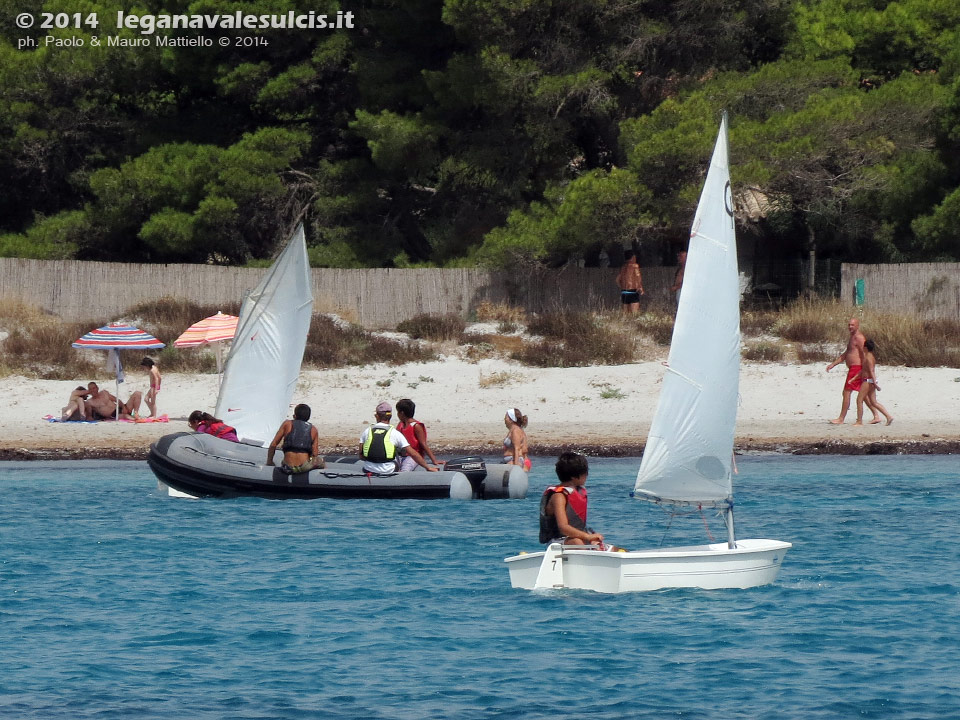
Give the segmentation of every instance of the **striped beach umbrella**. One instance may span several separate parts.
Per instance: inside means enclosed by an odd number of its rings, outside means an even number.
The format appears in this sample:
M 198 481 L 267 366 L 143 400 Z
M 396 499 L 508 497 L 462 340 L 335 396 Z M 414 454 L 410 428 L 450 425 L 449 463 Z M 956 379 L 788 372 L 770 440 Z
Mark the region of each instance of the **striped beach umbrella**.
M 128 349 L 154 349 L 161 348 L 166 345 L 148 333 L 133 326 L 117 323 L 112 323 L 86 333 L 71 345 L 76 348 L 88 348 L 108 350 L 113 349 L 119 350 Z
M 216 358 L 218 376 L 222 371 L 222 343 L 233 339 L 237 330 L 238 317 L 220 312 L 208 317 L 193 324 L 176 339 L 173 343 L 175 347 L 195 347 L 205 345 L 213 345 Z
M 173 343 L 175 347 L 189 347 L 220 342 L 233 339 L 236 331 L 238 320 L 236 316 L 219 313 L 196 322 L 192 325 L 177 338 Z
M 139 349 L 144 350 L 161 348 L 166 345 L 148 333 L 133 326 L 117 323 L 112 323 L 89 332 L 73 343 L 71 347 L 104 350 L 108 351 L 108 366 L 113 366 L 116 371 L 116 390 L 117 404 L 119 408 L 119 385 L 123 380 L 123 371 L 119 350 Z

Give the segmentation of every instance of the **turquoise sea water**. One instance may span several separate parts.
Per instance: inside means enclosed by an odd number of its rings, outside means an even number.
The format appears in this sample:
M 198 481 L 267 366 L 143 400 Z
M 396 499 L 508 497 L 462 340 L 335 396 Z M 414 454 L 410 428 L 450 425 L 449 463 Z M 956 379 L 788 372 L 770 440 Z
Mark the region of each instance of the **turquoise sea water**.
M 957 516 L 960 476 L 956 457 L 740 457 L 737 520 L 740 537 L 772 537 L 793 542 L 776 585 L 746 591 L 676 590 L 614 596 L 572 591 L 530 592 L 510 589 L 504 556 L 535 548 L 538 493 L 552 478 L 551 459 L 536 461 L 526 501 L 191 501 L 160 497 L 145 462 L 0 463 L 0 718 L 667 718 L 948 718 L 960 716 L 960 557 Z M 661 510 L 627 498 L 637 460 L 591 460 L 590 523 L 618 544 L 635 549 L 660 543 L 667 522 Z M 703 519 L 674 520 L 665 544 L 704 539 Z

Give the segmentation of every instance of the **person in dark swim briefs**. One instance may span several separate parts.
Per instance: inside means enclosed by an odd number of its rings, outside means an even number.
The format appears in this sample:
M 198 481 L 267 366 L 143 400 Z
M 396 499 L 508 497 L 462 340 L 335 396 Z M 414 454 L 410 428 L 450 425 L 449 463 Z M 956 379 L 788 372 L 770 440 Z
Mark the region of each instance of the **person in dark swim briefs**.
M 635 313 L 639 311 L 640 296 L 644 294 L 641 269 L 637 263 L 633 250 L 628 250 L 624 252 L 625 261 L 617 275 L 616 282 L 621 291 L 621 303 L 625 313 Z

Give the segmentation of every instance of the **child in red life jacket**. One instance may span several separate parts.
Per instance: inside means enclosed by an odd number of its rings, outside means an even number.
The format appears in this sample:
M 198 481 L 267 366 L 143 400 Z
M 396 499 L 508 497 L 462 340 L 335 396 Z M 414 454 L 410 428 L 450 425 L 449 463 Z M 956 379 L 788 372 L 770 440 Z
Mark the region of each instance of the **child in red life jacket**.
M 240 442 L 234 428 L 223 423 L 223 421 L 203 411 L 196 410 L 191 413 L 188 419 L 188 424 L 190 428 L 196 432 L 208 434 L 227 440 L 234 442 Z
M 564 452 L 559 457 L 555 467 L 559 483 L 546 489 L 541 499 L 540 508 L 540 543 L 561 542 L 566 545 L 582 545 L 591 544 L 603 547 L 603 535 L 594 532 L 587 525 L 587 492 L 585 486 L 588 474 L 588 465 L 586 457 L 578 453 Z

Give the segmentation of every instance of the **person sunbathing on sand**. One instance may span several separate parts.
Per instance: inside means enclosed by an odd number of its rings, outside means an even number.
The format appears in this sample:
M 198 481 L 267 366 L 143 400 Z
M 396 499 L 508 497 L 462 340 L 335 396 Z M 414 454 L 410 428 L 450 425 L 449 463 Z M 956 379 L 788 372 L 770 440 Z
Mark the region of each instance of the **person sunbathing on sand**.
M 141 403 L 142 393 L 138 391 L 134 392 L 126 403 L 120 402 L 118 405 L 117 398 L 105 390 L 101 390 L 96 382 L 91 382 L 87 385 L 90 396 L 85 405 L 91 412 L 92 419 L 99 420 L 117 419 L 119 410 L 119 419 L 132 419 L 139 410 Z
M 66 406 L 62 408 L 62 421 L 81 421 L 89 419 L 88 415 L 89 411 L 85 405 L 85 401 L 88 397 L 88 390 L 83 386 L 78 386 L 70 395 Z

